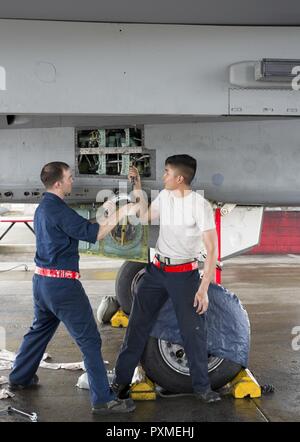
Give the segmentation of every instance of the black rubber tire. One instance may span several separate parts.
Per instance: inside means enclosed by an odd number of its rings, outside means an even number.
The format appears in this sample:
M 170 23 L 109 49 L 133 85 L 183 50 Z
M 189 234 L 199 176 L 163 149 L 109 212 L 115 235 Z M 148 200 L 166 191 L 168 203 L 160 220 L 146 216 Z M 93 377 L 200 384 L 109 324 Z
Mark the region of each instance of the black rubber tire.
M 168 366 L 161 355 L 158 343 L 159 340 L 153 337 L 150 337 L 146 345 L 141 361 L 142 367 L 149 378 L 155 383 L 171 393 L 191 393 L 193 392 L 191 380 L 191 376 L 184 375 L 179 373 Z M 213 370 L 209 374 L 212 389 L 216 390 L 222 387 L 232 380 L 239 372 L 242 368 L 240 365 L 225 359 Z
M 133 301 L 132 288 L 132 283 L 134 278 L 140 270 L 146 267 L 147 263 L 126 261 L 120 268 L 116 279 L 115 286 L 115 291 L 117 300 L 125 314 L 129 315 L 130 313 Z

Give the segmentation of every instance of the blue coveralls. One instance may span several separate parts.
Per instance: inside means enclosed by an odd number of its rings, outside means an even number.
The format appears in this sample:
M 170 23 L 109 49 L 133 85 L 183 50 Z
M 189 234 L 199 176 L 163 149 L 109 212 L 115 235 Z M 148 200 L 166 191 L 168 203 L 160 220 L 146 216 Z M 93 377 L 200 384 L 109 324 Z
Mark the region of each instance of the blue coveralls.
M 200 278 L 198 270 L 176 273 L 168 273 L 156 267 L 152 263 L 147 265 L 145 273 L 141 279 L 135 295 L 128 326 L 122 347 L 118 357 L 115 369 L 116 373 L 115 382 L 119 384 L 130 384 L 136 367 L 138 365 L 150 333 L 161 309 L 170 296 L 174 307 L 190 370 L 194 392 L 203 393 L 210 389 L 210 382 L 208 374 L 207 331 L 206 314 L 198 315 L 193 305 L 195 296 L 200 284 Z
M 10 382 L 16 384 L 29 385 L 36 372 L 47 347 L 61 320 L 81 350 L 89 382 L 92 405 L 97 405 L 116 399 L 110 388 L 101 352 L 101 339 L 88 298 L 79 280 L 47 277 L 34 274 L 33 279 L 34 313 L 34 321 L 29 331 L 24 337 L 9 378 Z M 99 224 L 92 224 L 87 220 L 79 215 L 60 198 L 52 193 L 46 192 L 40 204 L 35 213 L 34 222 L 34 227 L 36 235 L 36 251 L 35 262 L 38 267 L 49 269 L 68 270 L 79 272 L 79 261 L 78 246 L 79 240 L 95 243 L 99 230 Z

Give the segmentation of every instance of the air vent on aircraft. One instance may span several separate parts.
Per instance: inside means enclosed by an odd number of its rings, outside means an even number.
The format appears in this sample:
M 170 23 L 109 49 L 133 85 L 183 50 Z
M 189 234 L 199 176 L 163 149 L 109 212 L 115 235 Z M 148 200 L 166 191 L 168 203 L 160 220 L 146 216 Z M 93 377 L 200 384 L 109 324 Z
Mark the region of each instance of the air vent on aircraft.
M 265 58 L 255 64 L 255 80 L 259 81 L 270 82 L 290 82 L 295 77 L 295 73 L 293 73 L 293 69 L 298 66 L 300 68 L 300 59 L 269 59 Z

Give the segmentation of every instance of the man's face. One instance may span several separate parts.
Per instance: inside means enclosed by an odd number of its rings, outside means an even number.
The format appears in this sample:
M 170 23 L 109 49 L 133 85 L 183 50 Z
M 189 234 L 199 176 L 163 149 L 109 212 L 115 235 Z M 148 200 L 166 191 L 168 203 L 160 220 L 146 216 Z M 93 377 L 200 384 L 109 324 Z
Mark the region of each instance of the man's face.
M 165 167 L 165 171 L 163 176 L 163 180 L 165 189 L 170 190 L 176 190 L 178 187 L 182 182 L 182 176 L 180 176 L 178 171 L 174 168 L 171 166 L 167 164 Z
M 70 194 L 72 190 L 73 178 L 71 169 L 68 169 L 63 171 L 63 177 L 61 181 L 59 182 L 61 187 L 62 192 L 63 190 L 64 195 Z

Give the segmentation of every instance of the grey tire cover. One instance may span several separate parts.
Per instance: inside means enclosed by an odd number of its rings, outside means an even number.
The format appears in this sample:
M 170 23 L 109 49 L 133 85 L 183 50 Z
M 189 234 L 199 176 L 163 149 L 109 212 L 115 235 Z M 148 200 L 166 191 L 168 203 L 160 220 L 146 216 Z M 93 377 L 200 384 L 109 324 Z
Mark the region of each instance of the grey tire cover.
M 206 313 L 207 323 L 207 334 L 208 354 L 230 360 L 244 367 L 248 367 L 248 362 L 250 347 L 250 325 L 248 315 L 237 296 L 226 289 L 223 286 L 211 283 L 208 290 L 209 303 L 209 307 Z M 150 335 L 156 338 L 183 345 L 182 337 L 179 330 L 174 308 L 170 299 L 169 299 L 162 308 Z

